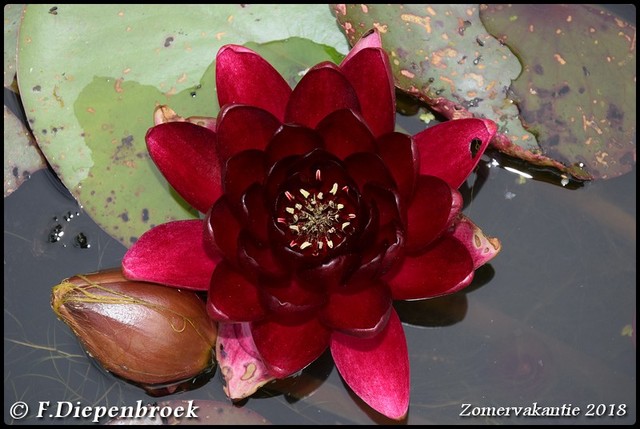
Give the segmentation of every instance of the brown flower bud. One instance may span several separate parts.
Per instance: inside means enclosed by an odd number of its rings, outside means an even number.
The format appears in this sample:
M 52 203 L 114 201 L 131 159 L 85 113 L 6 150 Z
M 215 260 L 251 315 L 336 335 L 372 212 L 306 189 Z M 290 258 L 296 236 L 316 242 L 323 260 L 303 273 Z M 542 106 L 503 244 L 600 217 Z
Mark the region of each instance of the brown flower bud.
M 200 375 L 212 375 L 215 367 L 214 352 L 217 333 L 216 324 L 208 317 L 204 303 L 195 292 L 144 282 L 125 280 L 119 268 L 86 275 L 78 275 L 65 280 L 53 288 L 51 305 L 56 315 L 70 327 L 90 354 L 108 371 L 126 380 L 139 385 L 153 395 L 171 393 Z

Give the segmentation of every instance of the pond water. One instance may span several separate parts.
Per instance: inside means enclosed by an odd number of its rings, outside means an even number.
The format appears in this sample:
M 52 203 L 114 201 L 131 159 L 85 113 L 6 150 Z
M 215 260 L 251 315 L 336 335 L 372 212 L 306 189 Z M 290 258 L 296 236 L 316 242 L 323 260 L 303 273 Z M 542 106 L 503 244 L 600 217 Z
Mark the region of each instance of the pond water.
M 477 272 L 473 285 L 457 295 L 425 301 L 399 303 L 395 306 L 404 323 L 411 363 L 411 405 L 405 424 L 633 424 L 636 418 L 636 170 L 615 179 L 565 187 L 540 180 L 527 179 L 498 165 L 496 154 L 486 153 L 477 174 L 471 176 L 464 188 L 465 211 L 488 235 L 500 238 L 503 252 Z M 50 309 L 51 288 L 70 276 L 118 266 L 126 249 L 101 230 L 84 212 L 51 171 L 38 171 L 4 202 L 4 422 L 10 424 L 84 424 L 88 420 L 72 417 L 77 408 L 89 406 L 136 406 L 138 400 L 147 403 L 184 400 L 212 400 L 226 405 L 216 410 L 227 422 L 253 424 L 259 416 L 274 424 L 396 424 L 376 414 L 346 388 L 327 353 L 296 377 L 270 384 L 234 408 L 226 398 L 220 373 L 199 389 L 155 399 L 142 390 L 105 372 L 86 355 L 73 333 Z M 514 417 L 517 408 L 529 408 L 541 413 L 547 406 L 573 413 L 573 417 Z M 45 400 L 53 411 L 60 401 L 68 401 L 63 413 L 76 406 L 68 417 L 38 419 L 35 414 Z M 515 407 L 509 417 L 479 415 L 489 407 Z M 416 119 L 398 116 L 402 126 L 412 133 L 425 126 Z M 13 419 L 10 413 L 20 401 L 31 409 L 24 419 Z

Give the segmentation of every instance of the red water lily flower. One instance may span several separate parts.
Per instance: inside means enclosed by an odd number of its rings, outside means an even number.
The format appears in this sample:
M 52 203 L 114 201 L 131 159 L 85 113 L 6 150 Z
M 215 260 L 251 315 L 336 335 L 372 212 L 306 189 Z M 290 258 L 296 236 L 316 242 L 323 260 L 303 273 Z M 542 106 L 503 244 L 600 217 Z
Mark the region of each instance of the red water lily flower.
M 340 65 L 325 62 L 310 68 L 293 90 L 274 68 L 255 52 L 238 45 L 223 46 L 216 57 L 216 83 L 220 110 L 216 122 L 166 118 L 147 132 L 146 140 L 151 157 L 167 180 L 187 202 L 207 216 L 200 220 L 175 221 L 156 226 L 142 236 L 127 253 L 122 263 L 126 277 L 208 292 L 208 315 L 236 333 L 229 337 L 263 365 L 267 378 L 285 378 L 303 369 L 329 348 L 340 374 L 353 391 L 376 410 L 396 420 L 406 415 L 409 401 L 409 362 L 403 327 L 391 301 L 430 298 L 457 292 L 470 284 L 475 270 L 498 252 L 499 242 L 486 238 L 470 220 L 460 214 L 463 199 L 457 190 L 474 168 L 496 130 L 494 122 L 478 119 L 463 119 L 441 123 L 412 136 L 395 132 L 395 95 L 389 60 L 375 31 L 361 38 Z M 223 359 L 232 348 L 227 345 L 217 358 Z

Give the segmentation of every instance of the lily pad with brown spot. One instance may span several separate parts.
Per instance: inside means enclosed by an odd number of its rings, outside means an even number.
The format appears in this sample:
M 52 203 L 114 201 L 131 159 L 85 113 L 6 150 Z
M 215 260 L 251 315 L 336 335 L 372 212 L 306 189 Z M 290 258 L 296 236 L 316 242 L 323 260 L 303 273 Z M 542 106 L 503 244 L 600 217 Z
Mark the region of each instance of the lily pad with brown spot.
M 4 7 L 4 30 L 3 34 L 4 54 L 4 88 L 10 88 L 14 81 L 16 73 L 16 59 L 17 37 L 24 4 L 6 4 Z
M 513 82 L 512 89 L 527 128 L 536 134 L 545 154 L 568 165 L 584 164 L 584 169 L 594 178 L 612 178 L 630 171 L 635 164 L 636 102 L 636 62 L 635 49 L 636 27 L 604 10 L 582 4 L 556 5 L 513 4 L 509 5 L 488 5 L 481 10 L 482 21 L 490 32 L 498 37 L 518 55 L 524 65 L 523 74 Z
M 434 4 L 352 5 L 332 5 L 337 18 L 352 45 L 368 29 L 375 28 L 379 31 L 385 50 L 389 53 L 396 87 L 426 102 L 431 108 L 449 119 L 455 119 L 474 116 L 492 119 L 499 124 L 499 131 L 526 151 L 540 152 L 536 138 L 522 127 L 517 108 L 507 96 L 507 90 L 521 70 L 520 63 L 510 50 L 488 33 L 480 21 L 478 5 L 458 4 Z
M 4 198 L 13 192 L 36 171 L 47 167 L 43 156 L 29 132 L 18 118 L 5 106 L 4 109 Z

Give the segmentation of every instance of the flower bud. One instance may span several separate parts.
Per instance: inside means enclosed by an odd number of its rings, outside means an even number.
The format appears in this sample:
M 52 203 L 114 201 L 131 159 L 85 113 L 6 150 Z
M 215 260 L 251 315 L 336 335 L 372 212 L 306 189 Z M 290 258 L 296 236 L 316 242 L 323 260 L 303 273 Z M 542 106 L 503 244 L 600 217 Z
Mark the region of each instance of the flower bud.
M 216 324 L 208 317 L 204 303 L 195 292 L 167 287 L 145 282 L 125 280 L 119 268 L 91 274 L 73 276 L 53 288 L 51 305 L 56 315 L 68 325 L 80 340 L 87 351 L 94 358 L 108 371 L 128 381 L 139 385 L 153 395 L 171 393 L 179 389 L 184 390 L 186 383 L 201 375 L 207 375 L 205 382 L 213 373 L 215 363 L 214 354 L 217 332 Z

